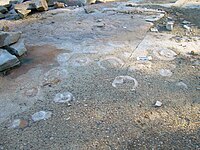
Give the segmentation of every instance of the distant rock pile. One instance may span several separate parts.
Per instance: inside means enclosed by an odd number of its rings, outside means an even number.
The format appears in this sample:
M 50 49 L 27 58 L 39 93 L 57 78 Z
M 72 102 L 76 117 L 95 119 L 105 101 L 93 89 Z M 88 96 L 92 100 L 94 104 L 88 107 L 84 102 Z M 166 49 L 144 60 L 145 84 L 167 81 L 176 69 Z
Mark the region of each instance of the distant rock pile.
M 16 20 L 25 17 L 32 12 L 39 11 L 46 11 L 53 8 L 63 8 L 67 6 L 82 6 L 86 4 L 87 2 L 84 0 L 1 0 L 0 3 L 0 19 Z
M 19 32 L 8 32 L 0 31 L 0 72 L 7 70 L 11 68 L 20 64 L 20 62 L 18 58 L 16 58 L 21 56 L 27 51 L 24 43 L 24 39 L 21 39 L 21 33 Z

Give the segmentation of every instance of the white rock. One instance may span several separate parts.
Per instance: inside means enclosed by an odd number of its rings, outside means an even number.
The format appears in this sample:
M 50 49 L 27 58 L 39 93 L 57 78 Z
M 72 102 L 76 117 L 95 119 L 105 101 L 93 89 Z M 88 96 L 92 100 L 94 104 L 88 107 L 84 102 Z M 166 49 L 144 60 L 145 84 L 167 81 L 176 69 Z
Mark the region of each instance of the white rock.
M 172 31 L 174 26 L 174 22 L 170 21 L 171 22 L 167 22 L 166 25 L 166 29 L 170 31 Z
M 11 123 L 13 124 L 9 127 L 11 128 L 15 128 L 19 127 L 21 120 L 20 119 L 16 119 Z
M 171 70 L 165 69 L 160 69 L 159 72 L 160 75 L 166 77 L 171 77 L 173 73 L 172 74 Z
M 76 99 L 75 98 L 72 94 L 73 93 L 67 92 L 63 92 L 65 93 L 59 93 L 55 95 L 57 96 L 55 96 L 53 101 L 57 103 L 67 103 Z
M 52 112 L 48 111 L 47 112 L 45 111 L 41 111 L 34 113 L 32 116 L 32 120 L 35 121 L 45 120 L 49 119 L 52 115 Z
M 155 106 L 157 107 L 161 107 L 162 106 L 162 102 L 158 101 L 156 101 Z
M 184 28 L 189 31 L 192 29 L 187 25 L 183 25 L 183 29 Z
M 154 55 L 161 60 L 165 60 L 170 61 L 175 59 L 177 55 L 175 52 L 167 48 L 162 48 L 160 49 L 155 49 L 153 52 Z

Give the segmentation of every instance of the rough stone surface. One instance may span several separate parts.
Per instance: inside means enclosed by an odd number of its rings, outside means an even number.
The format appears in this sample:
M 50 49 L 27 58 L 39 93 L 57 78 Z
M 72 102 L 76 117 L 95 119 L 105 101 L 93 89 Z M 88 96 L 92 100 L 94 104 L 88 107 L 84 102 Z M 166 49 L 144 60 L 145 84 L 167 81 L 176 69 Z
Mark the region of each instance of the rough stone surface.
M 5 15 L 1 13 L 0 14 L 0 19 L 6 18 L 5 17 Z
M 12 55 L 5 50 L 1 49 L 0 50 L 0 71 L 3 71 L 10 68 L 15 66 L 19 64 L 20 63 L 18 59 L 13 55 Z
M 33 0 L 31 1 L 31 5 L 34 9 L 35 8 L 39 11 L 44 11 L 48 10 L 48 5 L 46 0 Z
M 15 5 L 14 8 L 18 13 L 22 19 L 23 18 L 25 17 L 31 12 L 30 7 L 31 2 L 29 1 L 26 2 L 18 4 Z
M 27 50 L 25 46 L 24 39 L 20 39 L 18 42 L 9 46 L 5 46 L 4 48 L 10 52 L 12 54 L 18 56 L 22 56 Z
M 9 4 L 10 0 L 1 0 L 0 2 L 0 6 L 10 5 Z
M 0 11 L 1 13 L 5 13 L 9 11 L 8 10 L 6 7 L 0 6 Z
M 4 32 L 0 31 L 0 47 L 6 46 L 17 42 L 19 39 L 21 35 L 21 33 L 19 32 Z

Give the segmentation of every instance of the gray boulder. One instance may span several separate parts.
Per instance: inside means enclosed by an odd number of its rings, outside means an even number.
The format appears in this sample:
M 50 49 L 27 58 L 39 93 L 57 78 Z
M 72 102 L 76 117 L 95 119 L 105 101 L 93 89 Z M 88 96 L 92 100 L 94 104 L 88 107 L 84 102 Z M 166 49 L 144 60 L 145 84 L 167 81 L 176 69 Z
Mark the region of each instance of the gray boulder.
M 17 57 L 13 55 L 10 54 L 10 53 L 3 49 L 0 49 L 0 71 L 3 71 L 13 67 L 20 64 L 20 63 Z
M 3 47 L 10 53 L 17 56 L 22 56 L 27 50 L 24 43 L 24 39 L 21 39 L 16 43 L 15 44 L 8 46 Z
M 1 31 L 0 34 L 0 47 L 6 46 L 17 42 L 19 39 L 21 35 L 21 33 L 19 32 L 5 32 Z

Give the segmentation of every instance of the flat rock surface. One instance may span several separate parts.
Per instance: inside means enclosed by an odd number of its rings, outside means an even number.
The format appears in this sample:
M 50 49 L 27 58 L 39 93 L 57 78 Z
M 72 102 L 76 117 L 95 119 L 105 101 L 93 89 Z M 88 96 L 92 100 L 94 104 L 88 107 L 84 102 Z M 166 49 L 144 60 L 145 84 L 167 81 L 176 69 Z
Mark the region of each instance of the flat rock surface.
M 0 78 L 0 148 L 9 149 L 67 149 L 72 150 L 87 149 L 170 149 L 199 149 L 200 110 L 199 91 L 199 49 L 200 37 L 192 34 L 179 36 L 174 32 L 159 29 L 159 33 L 153 33 L 148 30 L 156 24 L 146 22 L 147 18 L 159 16 L 165 12 L 156 10 L 146 9 L 139 7 L 127 7 L 125 2 L 92 5 L 85 7 L 87 14 L 83 8 L 69 9 L 58 9 L 31 15 L 27 19 L 15 21 L 1 21 L 2 25 L 6 23 L 11 31 L 21 31 L 26 44 L 27 54 L 20 58 L 22 65 L 8 73 L 8 75 Z M 170 76 L 160 76 L 160 70 L 170 70 Z M 141 56 L 151 56 L 152 60 L 136 60 Z M 17 119 L 17 128 L 10 127 Z M 161 103 L 160 107 L 154 107 L 157 100 Z M 40 119 L 36 121 L 31 117 L 35 114 Z M 59 96 L 60 103 L 56 103 L 54 98 Z M 177 86 L 177 83 L 184 83 L 184 88 Z M 25 120 L 25 125 L 20 126 L 20 120 Z M 190 51 L 194 51 L 195 55 L 191 55 Z M 49 113 L 46 118 L 45 111 Z

